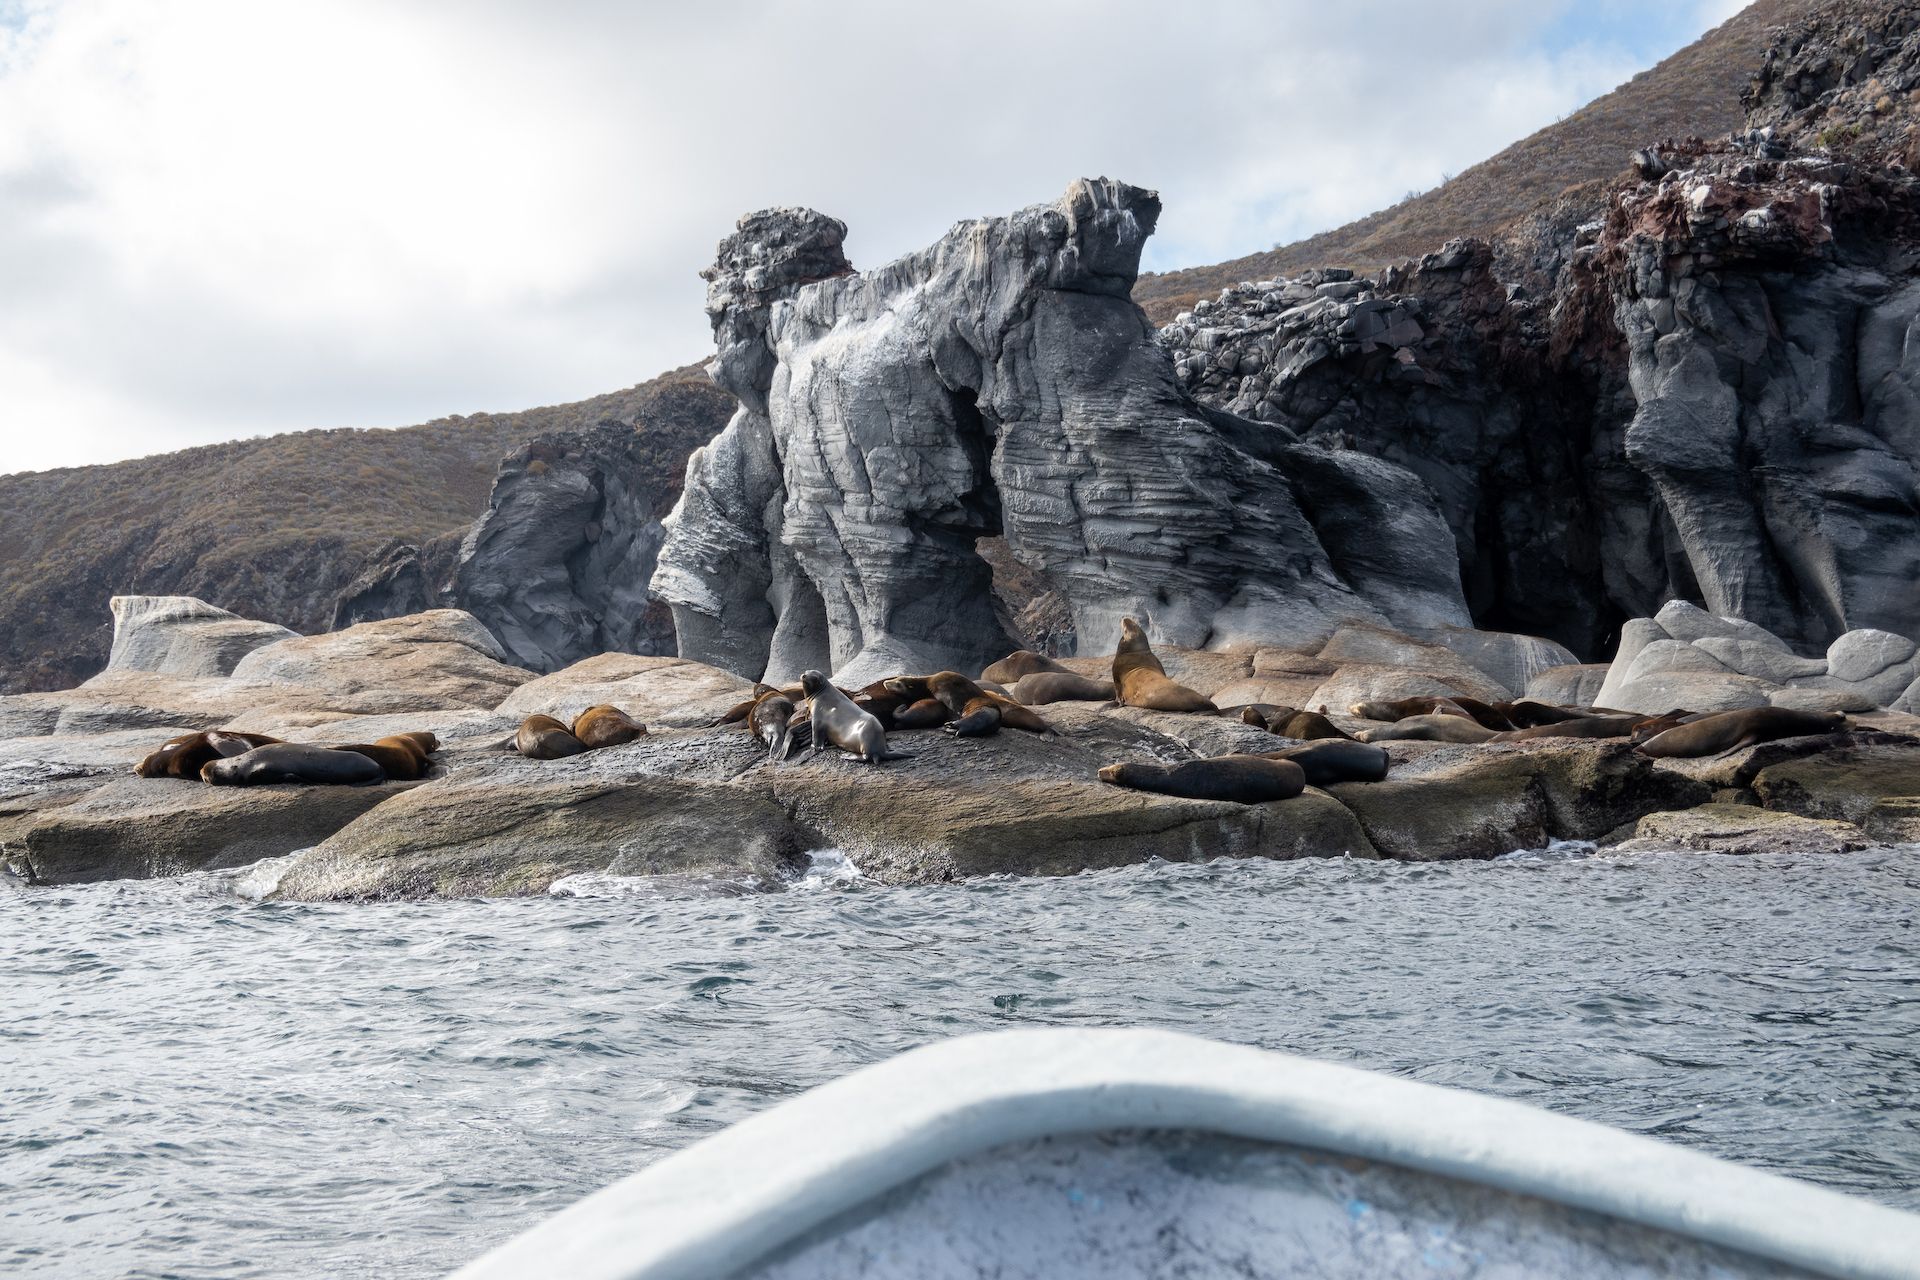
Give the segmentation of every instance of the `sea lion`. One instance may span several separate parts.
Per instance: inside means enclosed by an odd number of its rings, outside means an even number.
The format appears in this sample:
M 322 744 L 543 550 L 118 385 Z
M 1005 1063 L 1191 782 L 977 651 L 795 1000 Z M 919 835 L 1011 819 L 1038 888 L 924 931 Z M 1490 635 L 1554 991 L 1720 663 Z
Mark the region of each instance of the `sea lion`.
M 1172 681 L 1166 676 L 1162 664 L 1152 650 L 1146 632 L 1135 619 L 1126 616 L 1122 621 L 1122 635 L 1113 660 L 1113 681 L 1118 701 L 1125 706 L 1167 711 L 1217 713 L 1218 709 L 1212 701 L 1195 691 Z
M 761 682 L 756 682 L 750 696 L 746 699 L 731 706 L 712 723 L 717 726 L 742 722 L 747 718 L 760 698 L 773 691 L 773 687 Z
M 1235 710 L 1241 722 L 1251 726 L 1266 729 L 1271 732 L 1278 732 L 1276 726 L 1282 726 L 1298 712 L 1297 708 L 1272 704 L 1260 704 L 1256 703 L 1223 710 L 1222 715 Z
M 1351 736 L 1334 724 L 1322 713 L 1307 711 L 1297 711 L 1284 723 L 1277 726 L 1270 724 L 1269 728 L 1279 736 L 1301 740 L 1332 739 L 1352 740 Z
M 1111 681 L 1100 681 L 1068 671 L 1041 671 L 1024 676 L 1013 686 L 1013 697 L 1024 705 L 1035 706 L 1064 701 L 1113 701 L 1116 689 Z
M 1358 734 L 1358 740 L 1364 742 L 1403 740 L 1460 743 L 1480 743 L 1491 739 L 1496 732 L 1481 725 L 1469 716 L 1434 713 L 1407 717 Z
M 924 697 L 902 707 L 893 714 L 893 728 L 901 730 L 912 730 L 938 728 L 955 719 L 954 713 L 943 703 L 933 697 Z
M 1632 735 L 1641 718 L 1632 716 L 1605 716 L 1601 717 L 1585 717 L 1537 725 L 1522 729 L 1500 732 L 1487 740 L 1497 742 L 1534 740 L 1543 738 L 1596 739 L 1624 738 Z
M 954 713 L 955 718 L 943 726 L 947 732 L 959 736 L 983 736 L 997 731 L 1002 725 L 1041 734 L 1052 733 L 1052 727 L 1035 712 L 1010 698 L 982 687 L 959 673 L 948 671 L 929 677 L 927 685 L 932 696 Z
M 1630 736 L 1633 745 L 1637 745 L 1667 730 L 1703 717 L 1691 712 L 1676 710 L 1659 716 L 1639 719 L 1633 726 Z
M 188 780 L 199 780 L 202 766 L 214 759 L 239 755 L 257 747 L 278 743 L 279 739 L 260 734 L 217 730 L 180 735 L 168 740 L 134 765 L 133 772 L 143 778 L 173 777 Z
M 981 675 L 982 680 L 1004 685 L 1014 684 L 1029 675 L 1046 672 L 1057 673 L 1070 673 L 1070 669 L 1044 655 L 1025 649 L 1020 649 L 985 668 Z
M 309 745 L 280 742 L 261 746 L 237 756 L 213 759 L 202 766 L 201 777 L 207 783 L 219 786 L 245 786 L 298 783 L 351 785 L 383 781 L 387 775 L 379 762 L 360 752 Z
M 840 748 L 846 756 L 874 764 L 891 759 L 912 758 L 911 754 L 889 752 L 885 732 L 876 716 L 857 707 L 847 694 L 833 686 L 824 674 L 814 669 L 803 673 L 801 684 L 809 699 L 812 753 L 817 754 L 829 745 Z
M 1369 782 L 1382 780 L 1388 772 L 1390 757 L 1385 748 L 1350 740 L 1325 739 L 1278 751 L 1257 753 L 1265 758 L 1290 761 L 1302 767 L 1308 786 L 1324 786 L 1341 782 L 1358 781 Z
M 551 716 L 536 714 L 524 719 L 514 736 L 514 747 L 521 755 L 534 759 L 551 760 L 579 754 L 589 749 L 574 736 L 569 727 Z
M 1830 734 L 1845 728 L 1846 715 L 1836 712 L 1810 712 L 1774 707 L 1760 707 L 1717 713 L 1665 730 L 1638 744 L 1634 750 L 1655 758 L 1695 758 L 1714 755 L 1782 738 Z
M 1521 699 L 1493 704 L 1493 710 L 1501 714 L 1517 731 L 1586 717 L 1589 713 L 1583 710 L 1546 704 L 1535 700 Z
M 1351 704 L 1348 713 L 1358 718 L 1391 723 L 1414 716 L 1438 714 L 1461 716 L 1471 719 L 1471 715 L 1450 697 L 1423 696 L 1394 700 L 1372 700 Z
M 766 693 L 756 701 L 748 717 L 749 727 L 755 738 L 767 745 L 769 760 L 785 760 L 791 754 L 794 744 L 791 722 L 797 708 L 795 702 L 779 691 L 768 688 Z
M 1249 804 L 1282 800 L 1298 796 L 1307 784 L 1303 766 L 1290 761 L 1270 759 L 1257 755 L 1233 754 L 1201 760 L 1188 761 L 1172 766 L 1138 762 L 1111 764 L 1097 770 L 1100 780 L 1125 787 L 1185 798 L 1230 801 Z
M 646 727 L 623 711 L 609 704 L 598 704 L 583 711 L 572 721 L 571 734 L 590 750 L 625 744 L 647 734 Z
M 370 744 L 350 744 L 335 746 L 330 749 L 361 754 L 379 763 L 387 780 L 408 781 L 422 779 L 431 768 L 430 750 L 422 746 L 422 739 L 432 742 L 437 750 L 437 739 L 431 734 L 410 733 L 382 737 Z

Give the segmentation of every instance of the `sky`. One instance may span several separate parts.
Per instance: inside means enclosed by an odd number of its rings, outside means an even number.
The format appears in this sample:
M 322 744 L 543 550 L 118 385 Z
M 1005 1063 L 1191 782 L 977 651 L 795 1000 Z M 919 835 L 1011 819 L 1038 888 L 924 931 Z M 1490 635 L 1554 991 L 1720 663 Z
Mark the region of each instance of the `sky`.
M 710 353 L 699 270 L 741 213 L 774 205 L 810 205 L 849 224 L 848 257 L 864 269 L 925 245 L 960 220 L 1054 199 L 1075 176 L 1109 175 L 1158 190 L 1166 206 L 1143 269 L 1212 263 L 1311 235 L 1430 187 L 1619 84 L 1744 7 L 1739 0 L 986 0 L 939 6 L 902 0 L 545 0 L 0 0 L 0 474 L 137 457 L 220 440 L 315 427 L 402 426 L 452 414 L 560 403 L 630 385 Z

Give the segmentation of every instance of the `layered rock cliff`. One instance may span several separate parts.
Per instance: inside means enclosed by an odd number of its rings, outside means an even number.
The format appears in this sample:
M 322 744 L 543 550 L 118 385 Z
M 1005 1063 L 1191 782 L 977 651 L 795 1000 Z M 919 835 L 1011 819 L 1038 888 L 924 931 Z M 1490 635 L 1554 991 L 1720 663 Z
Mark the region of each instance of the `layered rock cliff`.
M 1196 647 L 1322 639 L 1350 619 L 1414 630 L 1469 625 L 1450 534 L 1426 485 L 1401 467 L 1195 403 L 1127 293 L 1160 208 L 1153 193 L 1102 178 L 1075 182 L 1058 202 L 960 224 L 932 248 L 861 275 L 840 254 L 843 224 L 807 210 L 770 210 L 744 218 L 706 277 L 719 354 L 709 370 L 743 405 L 724 433 L 692 459 L 653 587 L 673 608 L 683 656 L 778 679 L 812 665 L 844 675 L 977 666 L 1013 646 L 999 623 L 980 540 L 996 536 L 1063 601 L 1081 647 L 1111 647 L 1122 615 L 1139 615 L 1159 640 Z

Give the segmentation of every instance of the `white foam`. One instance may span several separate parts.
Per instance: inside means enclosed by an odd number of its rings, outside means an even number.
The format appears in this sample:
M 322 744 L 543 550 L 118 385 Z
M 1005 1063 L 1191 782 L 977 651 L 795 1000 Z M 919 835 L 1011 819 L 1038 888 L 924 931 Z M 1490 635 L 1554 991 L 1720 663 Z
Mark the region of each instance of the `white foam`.
M 839 889 L 867 882 L 867 878 L 844 849 L 835 847 L 808 851 L 809 866 L 791 886 L 795 890 Z

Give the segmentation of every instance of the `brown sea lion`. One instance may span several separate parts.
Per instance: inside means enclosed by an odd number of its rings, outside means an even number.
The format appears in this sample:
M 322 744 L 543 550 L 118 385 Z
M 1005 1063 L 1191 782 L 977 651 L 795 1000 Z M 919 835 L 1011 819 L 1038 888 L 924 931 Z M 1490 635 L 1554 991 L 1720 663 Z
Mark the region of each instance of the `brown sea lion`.
M 524 719 L 515 734 L 514 747 L 521 755 L 535 759 L 550 760 L 576 755 L 589 749 L 574 736 L 569 727 L 551 716 L 536 714 Z
M 1638 719 L 1634 725 L 1630 736 L 1633 744 L 1637 745 L 1667 730 L 1701 717 L 1694 713 L 1677 710 L 1658 716 Z
M 1301 740 L 1330 739 L 1352 739 L 1350 735 L 1331 722 L 1324 714 L 1308 711 L 1298 711 L 1277 727 L 1270 725 L 1270 729 L 1279 736 Z
M 1070 672 L 1069 668 L 1046 656 L 1026 649 L 1020 649 L 985 668 L 981 675 L 982 680 L 1004 685 L 1012 685 L 1029 675 L 1045 672 L 1059 673 Z
M 240 755 L 210 760 L 202 766 L 201 778 L 211 785 L 244 786 L 298 783 L 351 785 L 382 781 L 387 777 L 380 763 L 359 752 L 301 744 L 279 742 L 258 747 Z
M 751 695 L 746 699 L 733 705 L 712 724 L 717 725 L 740 723 L 746 719 L 759 699 L 766 694 L 774 691 L 773 687 L 761 682 L 756 682 Z
M 1361 732 L 1357 737 L 1360 742 L 1372 742 L 1399 740 L 1459 743 L 1480 743 L 1491 739 L 1495 732 L 1481 725 L 1469 716 L 1434 713 L 1409 717 Z
M 1472 719 L 1471 715 L 1450 697 L 1422 696 L 1393 700 L 1372 700 L 1356 703 L 1349 707 L 1349 714 L 1358 718 L 1391 723 L 1414 716 L 1440 714 L 1460 716 Z
M 1641 718 L 1630 716 L 1611 717 L 1586 717 L 1532 726 L 1528 728 L 1498 733 L 1487 741 L 1500 742 L 1535 740 L 1544 738 L 1595 739 L 1625 738 L 1632 735 Z
M 1222 715 L 1237 711 L 1240 722 L 1277 733 L 1277 726 L 1282 726 L 1298 712 L 1297 708 L 1272 704 L 1260 704 L 1256 703 L 1223 710 Z
M 1505 718 L 1514 729 L 1520 730 L 1587 717 L 1589 713 L 1583 710 L 1552 705 L 1533 700 L 1521 699 L 1493 704 L 1493 710 Z
M 1257 753 L 1265 758 L 1290 761 L 1302 767 L 1308 786 L 1324 786 L 1341 782 L 1358 781 L 1369 782 L 1382 780 L 1388 772 L 1390 757 L 1385 748 L 1350 740 L 1325 739 L 1278 751 Z
M 797 707 L 795 702 L 780 691 L 768 688 L 767 692 L 756 701 L 748 717 L 749 728 L 753 735 L 767 747 L 770 760 L 786 760 L 795 746 L 792 722 Z
M 885 731 L 876 717 L 856 706 L 849 695 L 832 685 L 824 673 L 811 669 L 802 675 L 802 688 L 809 698 L 812 753 L 817 754 L 829 745 L 838 747 L 846 756 L 874 764 L 891 759 L 912 758 L 911 753 L 895 753 L 888 749 Z
M 431 767 L 428 750 L 422 747 L 421 738 L 432 741 L 437 749 L 437 740 L 432 734 L 410 734 L 384 736 L 369 744 L 348 744 L 336 746 L 330 749 L 357 753 L 366 756 L 379 764 L 388 780 L 403 781 L 417 780 L 425 776 Z
M 943 703 L 936 698 L 924 697 L 899 708 L 893 715 L 893 728 L 901 730 L 913 730 L 937 728 L 955 719 L 954 713 Z
M 1122 618 L 1122 635 L 1113 660 L 1113 681 L 1118 701 L 1125 706 L 1168 711 L 1217 714 L 1218 709 L 1212 701 L 1195 691 L 1172 681 L 1166 676 L 1162 664 L 1152 651 L 1146 632 L 1134 618 Z
M 1258 803 L 1282 800 L 1298 796 L 1307 785 L 1305 772 L 1298 763 L 1255 755 L 1233 754 L 1208 759 L 1188 761 L 1172 766 L 1138 762 L 1111 764 L 1098 769 L 1098 777 L 1107 783 L 1183 798 Z
M 436 734 L 430 731 L 409 731 L 399 734 L 389 736 L 410 741 L 425 755 L 431 755 L 439 750 L 440 744 Z M 387 741 L 386 737 L 375 741 Z
M 645 726 L 620 709 L 609 704 L 597 704 L 580 713 L 573 721 L 570 732 L 590 750 L 625 744 L 647 734 Z
M 1655 758 L 1695 758 L 1714 755 L 1782 738 L 1831 734 L 1846 727 L 1846 715 L 1836 712 L 1810 712 L 1774 707 L 1760 707 L 1717 713 L 1665 730 L 1638 744 L 1634 750 Z
M 1064 701 L 1092 701 L 1105 702 L 1114 700 L 1115 688 L 1111 681 L 1097 680 L 1068 671 L 1042 671 L 1022 677 L 1013 687 L 1013 697 L 1024 705 L 1035 706 Z
M 184 734 L 168 740 L 135 764 L 133 771 L 138 776 L 146 778 L 170 777 L 198 781 L 203 766 L 211 760 L 242 754 L 257 747 L 275 744 L 281 740 L 266 735 L 233 731 L 217 730 Z
M 983 688 L 963 675 L 951 671 L 938 673 L 928 679 L 927 686 L 933 697 L 954 713 L 955 718 L 944 726 L 946 731 L 957 736 L 983 736 L 997 731 L 1002 725 L 1036 733 L 1047 734 L 1052 732 L 1052 727 L 1034 711 L 1005 696 Z

